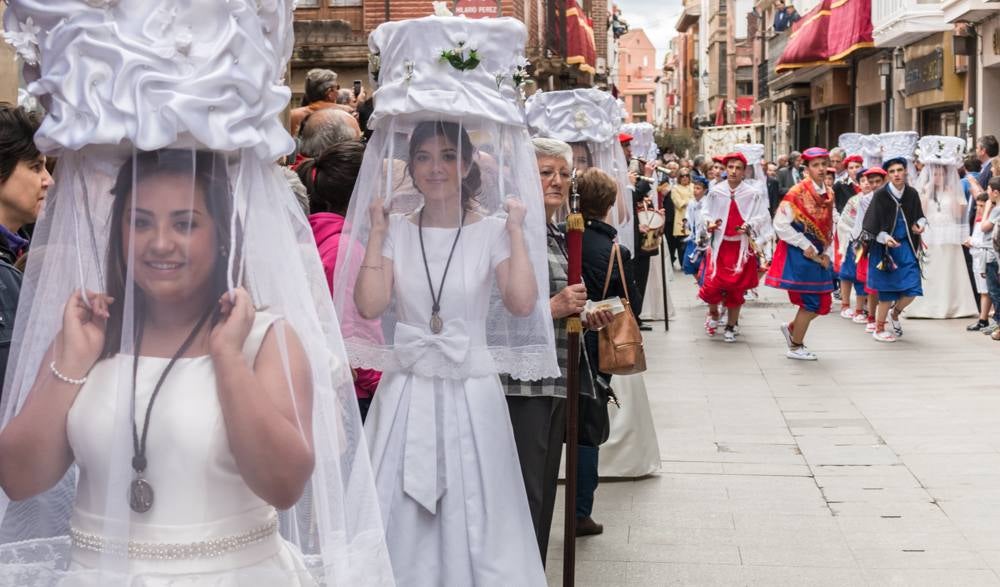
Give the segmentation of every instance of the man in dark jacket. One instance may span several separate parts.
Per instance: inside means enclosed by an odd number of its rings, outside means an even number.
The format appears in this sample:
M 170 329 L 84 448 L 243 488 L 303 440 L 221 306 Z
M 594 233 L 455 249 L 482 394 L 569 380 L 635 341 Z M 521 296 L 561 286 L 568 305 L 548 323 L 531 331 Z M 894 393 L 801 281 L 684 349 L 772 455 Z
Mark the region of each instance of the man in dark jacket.
M 802 180 L 803 175 L 799 166 L 801 157 L 801 153 L 792 150 L 788 157 L 788 165 L 778 171 L 779 194 L 782 199 L 790 188 Z
M 15 268 L 16 261 L 27 251 L 28 237 L 25 227 L 34 223 L 41 212 L 48 189 L 54 182 L 46 167 L 46 159 L 35 146 L 33 138 L 39 124 L 38 118 L 19 107 L 0 105 L 0 394 L 2 389 L 13 332 L 14 318 L 21 286 L 21 272 Z

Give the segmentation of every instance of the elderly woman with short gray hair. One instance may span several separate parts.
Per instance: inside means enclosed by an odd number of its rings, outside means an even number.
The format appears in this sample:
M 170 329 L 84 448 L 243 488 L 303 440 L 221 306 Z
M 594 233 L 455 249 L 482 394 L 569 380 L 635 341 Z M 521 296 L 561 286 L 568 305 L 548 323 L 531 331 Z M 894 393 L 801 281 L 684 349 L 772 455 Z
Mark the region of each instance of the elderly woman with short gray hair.
M 566 372 L 568 361 L 568 348 L 565 318 L 581 313 L 588 298 L 584 284 L 568 285 L 567 275 L 568 263 L 563 229 L 554 222 L 558 213 L 565 208 L 570 193 L 573 151 L 567 143 L 555 139 L 537 138 L 532 140 L 537 159 L 546 215 L 548 219 L 548 248 L 550 307 L 553 319 L 558 361 L 561 369 L 561 377 L 536 381 L 521 381 L 505 376 L 504 381 L 509 411 L 531 513 L 542 559 L 544 564 L 555 502 L 557 481 L 565 433 L 564 400 L 567 394 Z M 607 311 L 586 316 L 585 321 L 596 329 L 608 324 L 613 317 Z

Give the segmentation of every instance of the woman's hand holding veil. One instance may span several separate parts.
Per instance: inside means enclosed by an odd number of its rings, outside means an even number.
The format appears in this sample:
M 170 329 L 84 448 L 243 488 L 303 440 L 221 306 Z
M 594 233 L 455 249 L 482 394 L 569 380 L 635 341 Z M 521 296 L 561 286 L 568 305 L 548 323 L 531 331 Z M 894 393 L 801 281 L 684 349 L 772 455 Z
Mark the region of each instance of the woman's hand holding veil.
M 107 322 L 110 316 L 108 307 L 116 301 L 105 294 L 80 290 L 76 290 L 66 304 L 64 309 L 62 328 L 56 340 L 54 359 L 59 370 L 68 377 L 81 378 L 87 374 L 99 358 L 104 347 Z

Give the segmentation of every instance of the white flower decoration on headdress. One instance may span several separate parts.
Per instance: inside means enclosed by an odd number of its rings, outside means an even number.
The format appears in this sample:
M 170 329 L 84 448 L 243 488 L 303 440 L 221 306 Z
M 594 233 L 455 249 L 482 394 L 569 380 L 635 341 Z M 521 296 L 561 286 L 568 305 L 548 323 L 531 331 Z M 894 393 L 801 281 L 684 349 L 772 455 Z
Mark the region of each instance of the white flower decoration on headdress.
M 591 121 L 584 110 L 580 109 L 575 112 L 574 117 L 574 126 L 578 129 L 583 129 L 588 127 L 591 125 Z
M 193 35 L 188 31 L 182 31 L 175 36 L 175 47 L 178 53 L 185 55 L 189 55 L 190 53 L 193 41 Z
M 432 3 L 434 16 L 453 16 L 453 14 L 448 7 L 448 2 L 444 1 L 433 1 Z
M 39 54 L 38 47 L 38 39 L 37 35 L 41 32 L 41 28 L 35 25 L 32 18 L 28 17 L 25 22 L 18 23 L 19 31 L 7 31 L 3 33 L 4 38 L 15 50 L 20 57 L 29 65 L 33 66 L 38 65 Z

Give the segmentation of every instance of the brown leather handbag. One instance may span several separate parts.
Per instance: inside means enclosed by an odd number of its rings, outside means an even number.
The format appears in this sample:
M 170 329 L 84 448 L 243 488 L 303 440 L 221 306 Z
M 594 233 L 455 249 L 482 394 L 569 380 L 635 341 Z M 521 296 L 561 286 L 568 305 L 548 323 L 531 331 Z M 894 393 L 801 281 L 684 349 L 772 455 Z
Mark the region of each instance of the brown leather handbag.
M 618 272 L 625 291 L 625 299 L 622 300 L 625 310 L 615 315 L 613 322 L 598 332 L 599 348 L 598 346 L 599 371 L 614 375 L 628 375 L 645 372 L 646 364 L 642 336 L 631 308 L 619 245 L 613 244 L 608 266 L 602 299 L 606 298 L 615 263 L 617 259 Z

